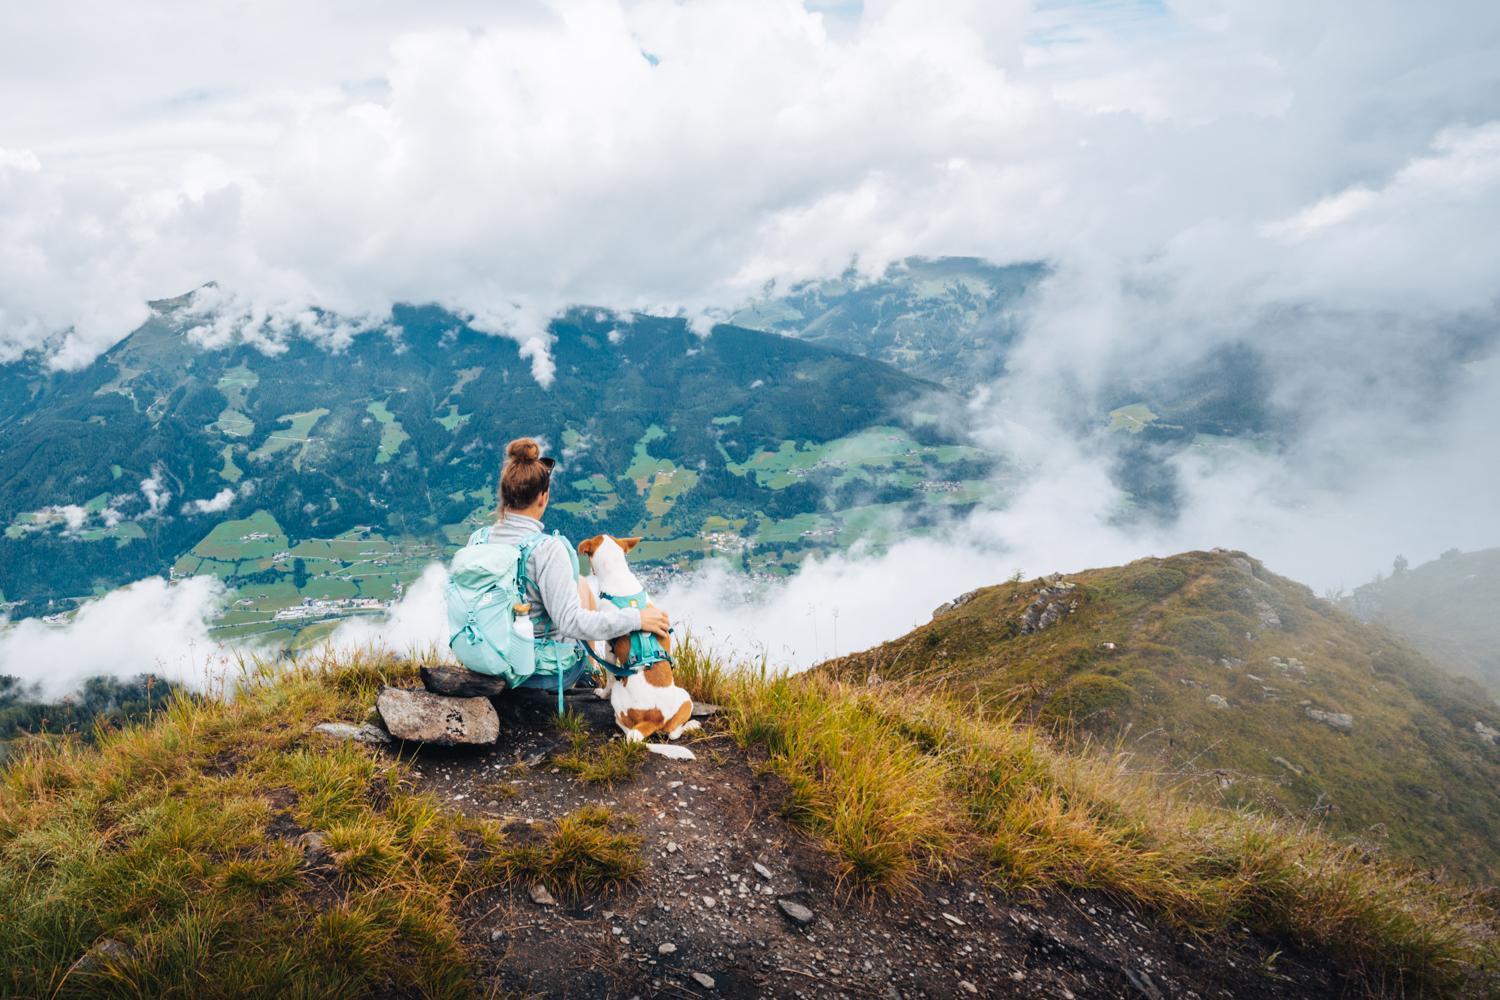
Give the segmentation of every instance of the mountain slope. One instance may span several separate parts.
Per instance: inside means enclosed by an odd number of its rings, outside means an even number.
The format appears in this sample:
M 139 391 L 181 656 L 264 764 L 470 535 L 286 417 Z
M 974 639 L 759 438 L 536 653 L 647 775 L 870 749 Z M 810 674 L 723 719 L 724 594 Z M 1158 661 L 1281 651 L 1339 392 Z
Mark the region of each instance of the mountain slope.
M 838 677 L 915 679 L 976 695 L 987 705 L 1010 704 L 1028 718 L 1058 727 L 1076 740 L 1097 739 L 1134 757 L 1138 768 L 1173 774 L 1201 799 L 1315 820 L 1329 829 L 1428 863 L 1448 865 L 1478 879 L 1492 878 L 1500 864 L 1500 749 L 1476 727 L 1500 728 L 1500 710 L 1471 685 L 1445 675 L 1388 633 L 1361 623 L 1239 552 L 1193 552 L 1045 580 L 1010 583 L 973 592 L 905 637 L 823 667 Z
M 1483 684 L 1493 696 L 1500 692 L 1500 618 L 1495 612 L 1500 606 L 1500 548 L 1464 553 L 1454 550 L 1416 568 L 1405 568 L 1383 579 L 1358 587 L 1345 603 L 1349 610 L 1362 620 L 1378 622 L 1396 632 L 1438 664 Z
M 159 303 L 153 319 L 82 372 L 52 375 L 8 365 L 0 390 L 19 404 L 0 416 L 0 593 L 24 614 L 45 613 L 52 598 L 78 598 L 147 574 L 211 573 L 246 592 L 245 627 L 263 628 L 271 612 L 307 598 L 386 601 L 492 510 L 494 482 L 506 441 L 522 433 L 543 436 L 564 460 L 548 525 L 575 535 L 607 530 L 645 534 L 644 561 L 701 558 L 716 551 L 713 533 L 774 540 L 781 549 L 800 550 L 815 542 L 809 529 L 841 530 L 839 506 L 824 499 L 837 486 L 843 504 L 897 504 L 919 497 L 924 480 L 966 480 L 977 489 L 991 466 L 983 456 L 933 429 L 899 427 L 918 401 L 942 390 L 879 363 L 776 335 L 724 326 L 702 339 L 682 321 L 580 310 L 552 324 L 555 383 L 540 387 L 515 341 L 478 332 L 453 315 L 429 306 L 396 309 L 397 331 L 362 333 L 335 351 L 293 336 L 271 355 L 246 345 L 207 350 L 196 342 L 190 299 Z M 796 561 L 773 548 L 757 558 L 771 571 Z M 863 464 L 828 460 L 834 448 L 864 456 Z
M 725 707 L 692 737 L 697 761 L 666 761 L 537 703 L 501 697 L 499 743 L 451 750 L 353 743 L 318 730 L 322 720 L 360 720 L 384 684 L 415 684 L 416 664 L 369 656 L 251 667 L 229 697 L 178 698 L 148 725 L 106 731 L 92 747 L 73 740 L 33 745 L 0 768 L 0 893 L 9 903 L 0 928 L 0 994 L 23 996 L 806 996 L 809 990 L 863 996 L 1200 996 L 1206 999 L 1373 995 L 1477 995 L 1494 987 L 1495 913 L 1471 892 L 1396 865 L 1352 856 L 1323 839 L 1224 811 L 1188 806 L 1106 763 L 1057 751 L 1027 728 L 968 714 L 946 697 L 889 682 L 872 688 L 725 668 L 688 645 L 679 651 L 680 681 Z
M 1045 265 L 1034 263 L 999 266 L 974 258 L 910 258 L 892 265 L 879 279 L 861 282 L 852 271 L 837 279 L 809 282 L 784 290 L 773 290 L 762 300 L 734 314 L 733 322 L 748 327 L 777 331 L 811 342 L 882 360 L 902 370 L 958 388 L 970 388 L 1002 369 L 1006 352 L 1017 333 L 1015 313 L 1026 295 L 1048 273 Z

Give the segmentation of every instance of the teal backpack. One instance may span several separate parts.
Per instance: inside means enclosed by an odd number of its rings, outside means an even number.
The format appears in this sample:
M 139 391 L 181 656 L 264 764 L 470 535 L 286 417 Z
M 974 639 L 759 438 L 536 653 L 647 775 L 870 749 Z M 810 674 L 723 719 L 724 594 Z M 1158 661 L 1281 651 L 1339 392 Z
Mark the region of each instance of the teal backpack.
M 516 607 L 526 605 L 527 561 L 532 550 L 547 536 L 539 531 L 523 539 L 519 545 L 490 541 L 491 528 L 487 526 L 473 533 L 467 545 L 452 557 L 446 594 L 451 651 L 463 666 L 475 672 L 505 678 L 509 687 L 558 687 L 559 712 L 563 711 L 563 688 L 572 684 L 582 672 L 583 655 L 579 643 L 550 638 L 551 624 L 543 609 L 536 606 L 528 617 L 518 617 Z M 574 566 L 577 575 L 576 554 L 568 547 Z M 535 634 L 534 622 L 541 625 L 541 635 Z

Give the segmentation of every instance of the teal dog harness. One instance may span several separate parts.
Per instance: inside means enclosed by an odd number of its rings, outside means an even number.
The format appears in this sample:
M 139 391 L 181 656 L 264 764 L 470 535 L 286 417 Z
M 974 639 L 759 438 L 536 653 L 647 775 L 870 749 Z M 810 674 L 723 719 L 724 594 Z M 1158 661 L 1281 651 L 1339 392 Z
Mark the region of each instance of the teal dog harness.
M 627 661 L 620 665 L 608 665 L 612 673 L 619 677 L 628 677 L 658 662 L 673 662 L 671 657 L 662 646 L 656 635 L 645 631 L 634 631 L 630 637 L 630 652 Z M 619 596 L 601 593 L 600 597 L 623 609 L 644 610 L 650 603 L 645 591 L 633 595 Z

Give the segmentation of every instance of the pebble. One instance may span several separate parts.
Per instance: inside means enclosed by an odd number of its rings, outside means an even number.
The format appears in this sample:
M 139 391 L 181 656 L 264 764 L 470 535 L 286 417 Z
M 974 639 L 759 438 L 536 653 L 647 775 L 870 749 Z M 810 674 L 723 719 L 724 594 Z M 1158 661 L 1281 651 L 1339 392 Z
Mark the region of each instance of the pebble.
M 533 902 L 541 906 L 556 906 L 556 900 L 545 887 L 539 884 L 535 884 L 530 887 L 529 894 Z
M 967 993 L 977 995 L 979 991 L 977 987 L 972 983 L 966 980 L 961 980 L 959 984 L 962 989 Z
M 665 848 L 669 854 L 676 853 L 679 849 L 679 845 L 674 841 L 669 841 Z
M 666 942 L 659 945 L 657 950 L 659 955 L 669 955 L 675 953 L 677 949 L 676 945 L 670 942 Z
M 799 903 L 790 900 L 781 899 L 776 902 L 783 913 L 792 921 L 799 926 L 806 926 L 812 923 L 815 918 L 813 911 Z
M 703 896 L 702 901 L 705 907 L 713 907 L 717 900 L 711 896 Z
M 966 923 L 961 918 L 943 911 L 941 915 L 944 919 L 957 926 L 966 926 Z
M 768 880 L 772 879 L 772 872 L 765 866 L 758 862 L 752 862 L 752 869 L 762 878 Z
M 713 990 L 717 983 L 713 977 L 701 972 L 693 972 L 691 976 L 699 985 L 706 989 Z

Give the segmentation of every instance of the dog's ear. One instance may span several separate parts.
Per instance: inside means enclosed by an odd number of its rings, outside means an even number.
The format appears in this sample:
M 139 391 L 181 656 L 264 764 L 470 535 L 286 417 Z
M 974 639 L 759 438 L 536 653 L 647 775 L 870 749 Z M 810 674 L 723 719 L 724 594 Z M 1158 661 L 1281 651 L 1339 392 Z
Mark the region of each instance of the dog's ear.
M 636 537 L 621 538 L 615 539 L 625 553 L 629 552 L 641 542 L 642 538 L 638 536 Z
M 577 545 L 577 549 L 580 554 L 591 558 L 593 554 L 597 551 L 603 540 L 603 535 L 588 538 L 584 540 Z

